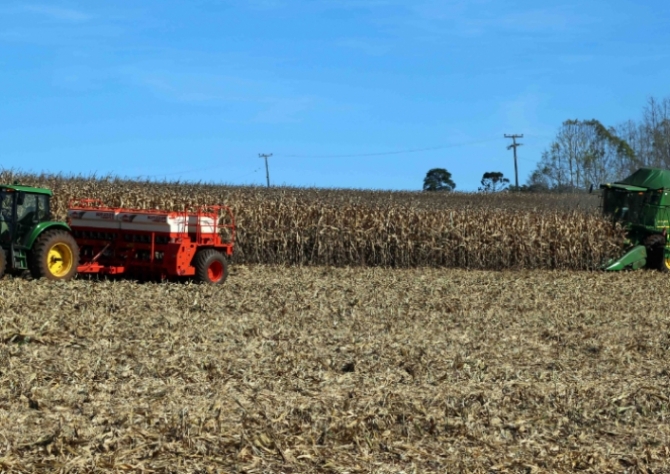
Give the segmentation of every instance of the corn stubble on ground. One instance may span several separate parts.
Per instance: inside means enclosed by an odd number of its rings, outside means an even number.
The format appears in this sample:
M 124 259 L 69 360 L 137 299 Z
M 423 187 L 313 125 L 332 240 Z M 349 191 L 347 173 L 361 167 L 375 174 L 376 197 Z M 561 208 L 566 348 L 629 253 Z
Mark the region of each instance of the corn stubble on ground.
M 670 279 L 656 271 L 619 274 L 535 271 L 501 272 L 426 269 L 420 270 L 294 268 L 237 265 L 225 286 L 77 281 L 60 284 L 9 278 L 0 282 L 0 470 L 11 470 L 191 472 L 322 472 L 327 473 L 460 472 L 668 472 L 670 439 L 668 387 L 670 334 L 667 307 Z

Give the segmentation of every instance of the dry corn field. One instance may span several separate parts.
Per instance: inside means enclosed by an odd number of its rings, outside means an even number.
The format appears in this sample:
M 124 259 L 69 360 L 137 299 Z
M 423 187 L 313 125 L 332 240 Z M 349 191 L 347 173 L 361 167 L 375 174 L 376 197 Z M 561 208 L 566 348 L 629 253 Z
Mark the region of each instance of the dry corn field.
M 172 183 L 157 183 L 107 179 L 66 178 L 58 176 L 23 175 L 5 171 L 0 174 L 0 182 L 10 183 L 18 179 L 22 184 L 42 186 L 53 190 L 55 217 L 64 220 L 68 203 L 72 198 L 96 198 L 112 206 L 179 210 L 191 206 L 220 203 L 229 205 L 235 213 L 238 229 L 235 263 L 256 264 L 410 267 L 444 267 L 474 269 L 562 269 L 583 270 L 596 268 L 609 258 L 621 254 L 622 232 L 598 216 L 598 197 L 594 195 L 502 195 L 424 193 L 277 188 L 273 189 Z
M 252 473 L 603 472 L 670 473 L 669 373 L 670 323 L 667 313 L 670 278 L 657 272 L 616 273 L 548 271 L 489 272 L 442 269 L 325 268 L 236 265 L 225 286 L 77 280 L 59 284 L 6 277 L 0 284 L 0 470 L 9 472 L 225 472 Z

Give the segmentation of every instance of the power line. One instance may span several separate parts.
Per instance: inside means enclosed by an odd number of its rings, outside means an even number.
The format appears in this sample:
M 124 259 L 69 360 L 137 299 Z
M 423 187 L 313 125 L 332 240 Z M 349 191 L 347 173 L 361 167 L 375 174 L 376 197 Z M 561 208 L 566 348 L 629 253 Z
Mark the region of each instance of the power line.
M 515 179 L 515 184 L 517 191 L 519 188 L 518 177 L 517 154 L 517 147 L 522 145 L 521 143 L 517 143 L 516 140 L 518 138 L 523 138 L 523 134 L 518 135 L 516 134 L 509 135 L 505 134 L 504 137 L 506 138 L 510 138 L 513 140 L 513 144 L 509 145 L 506 149 L 514 149 L 514 157 Z
M 456 143 L 440 146 L 419 148 L 380 152 L 353 154 L 323 155 L 278 154 L 277 156 L 288 158 L 307 158 L 311 159 L 318 158 L 348 158 L 371 157 L 398 155 L 440 150 L 487 143 L 500 140 L 499 138 L 489 138 L 491 139 L 478 140 L 467 142 Z M 138 175 L 138 178 L 144 178 L 148 179 L 162 177 L 175 176 L 224 168 L 226 165 L 215 165 L 210 167 L 196 168 L 174 172 Z M 267 187 L 270 187 L 269 170 L 267 159 L 274 154 L 259 154 L 260 157 L 265 159 Z M 256 170 L 243 176 L 259 171 Z
M 491 142 L 501 140 L 498 138 L 493 138 L 489 139 L 476 141 L 459 143 L 441 146 L 422 148 L 410 149 L 394 151 L 357 154 L 327 155 L 307 155 L 285 154 L 280 154 L 276 156 L 291 158 L 345 158 L 366 157 L 381 156 L 405 154 L 445 149 L 471 145 Z
M 258 168 L 250 172 L 236 177 L 236 179 L 238 179 L 246 177 L 261 170 L 263 168 L 261 167 Z

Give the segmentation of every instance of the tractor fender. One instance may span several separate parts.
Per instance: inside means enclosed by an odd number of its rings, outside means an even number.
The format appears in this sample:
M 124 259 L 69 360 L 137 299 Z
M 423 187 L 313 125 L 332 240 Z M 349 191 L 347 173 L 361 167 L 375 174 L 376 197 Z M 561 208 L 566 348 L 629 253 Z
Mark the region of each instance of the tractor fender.
M 33 245 L 39 236 L 44 232 L 48 230 L 57 229 L 66 231 L 71 233 L 71 229 L 66 223 L 62 222 L 41 222 L 35 226 L 31 232 L 27 235 L 23 243 L 24 247 L 31 249 Z

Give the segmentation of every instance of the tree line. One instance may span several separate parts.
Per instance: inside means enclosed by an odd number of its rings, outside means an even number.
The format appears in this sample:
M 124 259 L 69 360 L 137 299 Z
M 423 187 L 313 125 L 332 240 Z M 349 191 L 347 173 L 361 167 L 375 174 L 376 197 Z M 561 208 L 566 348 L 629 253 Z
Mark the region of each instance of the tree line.
M 540 161 L 529 177 L 526 187 L 530 190 L 555 191 L 581 191 L 602 183 L 620 180 L 642 167 L 662 168 L 670 169 L 670 98 L 660 99 L 648 98 L 639 120 L 630 120 L 613 127 L 606 127 L 597 120 L 566 120 L 561 126 L 554 140 L 542 154 Z
M 524 185 L 517 190 L 501 172 L 484 172 L 479 191 L 492 192 L 504 190 L 528 192 L 580 192 L 602 183 L 620 180 L 642 167 L 670 169 L 670 97 L 661 100 L 651 97 L 643 109 L 641 117 L 637 120 L 630 120 L 613 127 L 607 127 L 597 120 L 567 120 L 563 122 L 551 144 L 542 153 L 541 158 Z M 449 172 L 442 168 L 434 168 L 427 173 L 423 189 L 427 191 L 454 190 L 456 186 Z
M 423 191 L 452 191 L 457 187 L 452 178 L 452 174 L 443 168 L 433 168 L 427 172 L 423 186 Z M 507 190 L 510 182 L 508 178 L 504 177 L 503 172 L 485 172 L 482 177 L 481 183 L 480 192 L 495 192 Z

